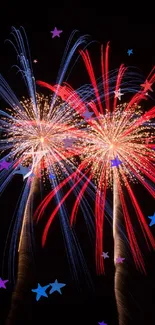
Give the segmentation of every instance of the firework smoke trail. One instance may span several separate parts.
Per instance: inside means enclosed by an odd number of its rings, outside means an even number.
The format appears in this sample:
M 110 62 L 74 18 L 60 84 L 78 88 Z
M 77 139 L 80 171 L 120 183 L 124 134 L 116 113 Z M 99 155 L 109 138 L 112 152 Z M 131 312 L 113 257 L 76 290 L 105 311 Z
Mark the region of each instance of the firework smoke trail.
M 129 317 L 128 311 L 126 307 L 126 295 L 125 295 L 123 290 L 125 286 L 125 282 L 124 279 L 126 275 L 127 271 L 125 264 L 121 264 L 116 263 L 116 260 L 118 256 L 126 256 L 126 249 L 125 245 L 126 243 L 123 239 L 120 233 L 119 228 L 121 225 L 123 220 L 123 216 L 120 212 L 120 204 L 118 188 L 117 184 L 117 180 L 114 174 L 113 185 L 113 226 L 114 248 L 114 254 L 115 274 L 114 285 L 115 295 L 118 313 L 119 324 L 122 325 L 126 324 L 126 320 L 130 318 Z
M 12 297 L 11 306 L 6 322 L 6 325 L 17 324 L 20 319 L 21 315 L 23 316 L 25 309 L 25 304 L 28 308 L 28 304 L 30 307 L 30 294 L 24 294 L 30 292 L 33 285 L 36 274 L 35 266 L 33 265 L 32 256 L 32 252 L 30 230 L 30 226 L 32 222 L 33 210 L 33 205 L 34 199 L 38 192 L 39 181 L 36 178 L 31 181 L 30 189 L 26 203 L 24 207 L 24 225 L 21 243 L 18 263 L 18 267 L 17 280 Z M 31 272 L 28 271 L 31 270 Z M 25 276 L 26 273 L 26 278 Z
M 8 160 L 10 165 L 8 170 L 3 169 L 0 174 L 0 193 L 2 194 L 16 173 L 20 173 L 21 166 L 27 169 L 27 174 L 23 175 L 24 183 L 23 192 L 17 206 L 16 215 L 19 220 L 15 220 L 12 234 L 9 263 L 9 269 L 13 270 L 16 248 L 19 242 L 20 235 L 20 243 L 19 247 L 22 246 L 22 236 L 21 229 L 24 233 L 24 226 L 23 221 L 24 209 L 30 193 L 31 183 L 33 183 L 32 173 L 40 179 L 41 192 L 43 187 L 42 180 L 44 184 L 48 180 L 53 188 L 58 185 L 61 180 L 69 176 L 68 167 L 75 169 L 72 157 L 79 154 L 78 148 L 65 148 L 64 144 L 64 140 L 72 138 L 75 142 L 79 141 L 81 133 L 75 127 L 76 114 L 72 117 L 73 110 L 70 102 L 70 106 L 59 98 L 56 93 L 60 87 L 71 60 L 76 51 L 79 46 L 85 46 L 87 42 L 87 36 L 83 36 L 78 39 L 70 49 L 70 44 L 75 33 L 72 33 L 65 51 L 65 61 L 62 62 L 57 81 L 57 89 L 54 95 L 49 98 L 36 93 L 36 84 L 32 68 L 28 43 L 23 27 L 19 31 L 13 27 L 11 34 L 16 42 L 9 41 L 14 47 L 16 51 L 20 66 L 15 66 L 21 74 L 28 90 L 29 98 L 19 101 L 3 77 L 0 75 L 0 95 L 11 108 L 4 111 L 0 111 L 1 118 L 0 120 L 2 135 L 0 142 L 1 156 L 0 162 Z M 79 267 L 75 252 L 83 258 L 77 240 L 74 240 L 71 230 L 68 226 L 68 232 L 64 229 L 64 236 L 67 243 L 68 255 L 72 254 L 71 260 L 75 259 L 75 266 L 73 272 Z M 63 218 L 63 225 L 68 223 L 67 215 L 62 208 Z M 63 194 L 59 192 L 59 200 Z M 88 273 L 85 266 L 84 272 Z M 29 232 L 29 236 L 32 232 L 32 228 Z M 24 32 L 25 42 L 22 35 Z M 55 175 L 54 179 L 49 176 Z
M 120 215 L 120 210 L 119 212 L 120 206 L 119 195 L 118 193 L 117 180 L 114 175 L 113 188 L 113 235 L 115 244 L 114 253 L 114 262 L 116 265 L 116 260 L 117 256 L 119 256 L 118 252 L 119 250 L 119 240 L 114 238 L 116 238 L 116 228 L 117 230 L 116 226 L 118 221 L 118 215 Z

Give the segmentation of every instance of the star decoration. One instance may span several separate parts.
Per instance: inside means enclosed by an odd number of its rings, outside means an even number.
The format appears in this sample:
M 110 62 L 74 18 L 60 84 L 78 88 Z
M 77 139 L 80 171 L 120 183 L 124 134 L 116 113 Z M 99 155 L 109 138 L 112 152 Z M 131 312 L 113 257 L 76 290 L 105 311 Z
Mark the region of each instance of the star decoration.
M 39 300 L 41 296 L 48 297 L 47 293 L 45 292 L 46 290 L 49 286 L 49 285 L 42 287 L 38 282 L 38 288 L 30 290 L 38 295 L 36 295 L 36 300 L 38 301 Z
M 11 164 L 12 163 L 7 162 L 5 159 L 1 162 L 0 163 L 0 170 L 5 169 L 7 169 L 8 170 Z
M 99 325 L 107 325 L 106 322 L 105 324 L 103 320 L 102 322 L 98 322 Z
M 107 253 L 103 252 L 101 256 L 105 258 L 103 259 L 109 258 L 108 253 L 107 251 Z
M 58 37 L 60 37 L 60 33 L 64 32 L 62 30 L 58 30 L 56 26 L 53 31 L 50 32 L 53 34 L 52 37 L 53 38 L 57 36 Z
M 127 53 L 129 57 L 132 53 L 133 55 L 133 49 L 128 49 Z
M 56 279 L 54 283 L 50 283 L 50 284 L 52 287 L 52 288 L 49 293 L 50 294 L 51 294 L 56 291 L 58 291 L 61 295 L 62 293 L 60 289 L 61 288 L 67 285 L 63 283 L 58 283 L 58 282 Z
M 69 139 L 67 138 L 63 140 L 64 142 L 64 146 L 66 150 L 67 147 L 71 147 L 73 145 L 74 139 Z
M 0 288 L 2 288 L 6 289 L 5 283 L 6 283 L 10 280 L 2 280 L 2 278 L 0 278 Z
M 111 167 L 117 167 L 122 163 L 118 158 L 118 156 L 115 156 L 117 157 L 113 160 L 111 160 Z
M 125 94 L 123 93 L 121 93 L 120 87 L 117 91 L 114 91 L 115 95 L 115 98 L 119 98 L 117 99 L 121 100 L 121 96 Z
M 51 173 L 49 175 L 50 180 L 51 179 L 55 179 L 55 175 Z
M 149 90 L 152 91 L 154 90 L 151 88 L 152 83 L 151 83 L 146 80 L 145 83 L 141 84 L 140 86 L 144 88 L 143 91 L 146 92 Z
M 149 225 L 150 226 L 154 225 L 155 223 L 155 212 L 153 216 L 148 216 L 149 219 L 151 219 L 151 221 Z
M 122 264 L 125 259 L 126 258 L 121 258 L 119 255 L 116 260 L 116 264 L 122 263 L 120 264 Z
M 14 174 L 19 174 L 23 175 L 23 180 L 24 180 L 29 177 L 29 176 L 34 177 L 35 175 L 30 169 L 29 167 L 25 167 L 21 165 L 20 166 L 19 164 L 18 169 L 17 168 L 14 172 Z
M 38 60 L 36 59 L 33 60 L 34 63 L 38 63 Z
M 93 114 L 93 112 L 89 112 L 88 110 L 83 113 L 82 114 L 83 118 L 86 120 L 90 118 L 91 118 L 91 117 Z

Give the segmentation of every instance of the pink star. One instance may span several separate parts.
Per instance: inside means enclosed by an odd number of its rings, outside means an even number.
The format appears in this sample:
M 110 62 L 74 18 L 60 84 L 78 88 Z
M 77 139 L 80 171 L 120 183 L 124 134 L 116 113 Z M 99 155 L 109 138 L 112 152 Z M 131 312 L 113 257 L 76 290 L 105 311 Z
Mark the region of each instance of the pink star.
M 8 162 L 4 159 L 1 163 L 0 161 L 0 170 L 5 169 L 7 169 L 8 170 L 10 165 L 12 164 Z
M 9 282 L 7 281 L 9 280 L 2 280 L 2 278 L 0 278 L 0 288 L 2 288 L 6 289 L 5 283 Z
M 60 37 L 60 33 L 64 32 L 62 30 L 58 30 L 56 26 L 53 31 L 50 32 L 53 34 L 52 37 L 53 38 L 57 36 L 58 37 Z
M 35 63 L 38 63 L 38 60 L 36 59 L 32 61 Z
M 117 99 L 121 100 L 121 96 L 125 94 L 123 93 L 121 93 L 120 87 L 117 91 L 114 91 L 115 95 L 115 98 L 119 98 Z

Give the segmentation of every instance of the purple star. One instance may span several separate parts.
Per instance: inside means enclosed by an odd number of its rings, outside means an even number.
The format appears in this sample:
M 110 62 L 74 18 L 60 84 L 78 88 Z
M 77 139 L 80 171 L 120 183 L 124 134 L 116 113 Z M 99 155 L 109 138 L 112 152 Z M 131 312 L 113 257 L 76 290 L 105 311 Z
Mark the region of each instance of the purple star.
M 120 264 L 122 264 L 125 259 L 126 258 L 121 258 L 119 255 L 116 260 L 116 264 L 122 263 Z
M 0 288 L 2 288 L 6 289 L 5 283 L 6 283 L 10 280 L 2 280 L 2 278 L 0 278 Z
M 103 320 L 102 322 L 98 322 L 99 325 L 107 325 L 106 322 L 105 324 Z
M 7 169 L 8 170 L 11 164 L 12 163 L 7 162 L 5 159 L 1 162 L 0 163 L 0 170 L 5 169 Z
M 107 253 L 103 252 L 101 256 L 105 258 L 103 259 L 109 258 L 108 253 L 107 251 Z
M 74 141 L 74 139 L 69 139 L 67 138 L 63 140 L 64 142 L 64 146 L 66 150 L 67 147 L 71 147 Z
M 53 38 L 57 36 L 58 37 L 60 37 L 60 33 L 64 32 L 62 30 L 58 30 L 56 26 L 53 31 L 50 32 L 53 34 L 52 37 Z
M 113 160 L 111 160 L 111 167 L 117 167 L 122 163 L 118 158 L 118 156 L 115 156 L 117 157 Z
M 90 118 L 91 118 L 91 117 L 93 114 L 93 112 L 85 111 L 87 112 L 82 113 L 82 115 L 84 118 L 86 120 Z

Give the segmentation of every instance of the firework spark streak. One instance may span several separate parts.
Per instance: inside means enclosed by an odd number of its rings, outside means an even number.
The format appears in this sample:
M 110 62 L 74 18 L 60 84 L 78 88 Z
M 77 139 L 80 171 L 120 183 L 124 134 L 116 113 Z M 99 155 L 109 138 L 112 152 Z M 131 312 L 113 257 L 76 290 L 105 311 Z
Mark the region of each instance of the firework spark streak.
M 148 246 L 155 248 L 155 242 L 135 195 L 132 184 L 138 183 L 145 187 L 148 192 L 155 198 L 155 190 L 154 186 L 155 180 L 155 139 L 154 135 L 155 107 L 145 111 L 142 107 L 142 101 L 145 101 L 148 97 L 147 91 L 150 90 L 155 80 L 154 67 L 147 79 L 138 89 L 133 87 L 129 89 L 123 82 L 126 71 L 125 65 L 121 65 L 115 79 L 115 87 L 110 88 L 110 76 L 108 67 L 109 45 L 108 43 L 104 57 L 103 46 L 101 50 L 102 86 L 102 93 L 101 90 L 101 85 L 98 87 L 90 57 L 88 51 L 81 51 L 81 55 L 83 59 L 89 75 L 93 89 L 94 95 L 89 103 L 89 110 L 94 113 L 94 118 L 89 118 L 85 124 L 87 128 L 87 137 L 83 143 L 80 143 L 82 155 L 81 156 L 82 161 L 74 175 L 79 177 L 69 191 L 57 207 L 52 213 L 45 228 L 43 236 L 43 246 L 45 243 L 49 227 L 60 206 L 75 187 L 79 184 L 81 188 L 75 202 L 71 217 L 71 224 L 74 223 L 78 208 L 86 190 L 92 182 L 95 184 L 95 190 L 96 194 L 95 205 L 96 239 L 96 261 L 97 273 L 101 274 L 104 270 L 104 261 L 102 257 L 103 247 L 104 213 L 107 194 L 107 189 L 113 189 L 113 181 L 115 177 L 115 185 L 117 188 L 127 233 L 134 261 L 137 268 L 145 272 L 144 261 L 133 228 L 132 220 L 129 213 L 125 198 L 126 193 L 129 195 L 130 201 L 133 206 L 144 237 Z M 129 102 L 118 104 L 118 97 L 113 95 L 119 91 L 119 88 L 124 95 L 134 92 Z M 38 210 L 38 216 L 41 217 L 43 208 L 45 208 L 54 194 L 53 191 L 44 201 L 43 205 Z M 81 109 L 76 106 L 76 110 L 81 116 Z M 60 186 L 54 189 L 59 192 Z M 70 177 L 64 182 L 70 181 Z M 65 185 L 61 182 L 61 188 Z
M 0 193 L 1 195 L 11 181 L 15 174 L 23 174 L 24 188 L 18 204 L 18 210 L 15 212 L 19 219 L 15 222 L 11 244 L 10 253 L 10 263 L 14 262 L 16 246 L 19 240 L 19 249 L 21 242 L 23 233 L 24 221 L 23 219 L 24 211 L 34 177 L 40 179 L 41 191 L 43 186 L 46 182 L 50 183 L 52 188 L 59 185 L 59 181 L 69 176 L 70 170 L 75 169 L 74 162 L 72 157 L 79 154 L 79 148 L 76 144 L 80 139 L 81 132 L 75 127 L 78 114 L 75 111 L 70 105 L 57 96 L 58 93 L 72 58 L 79 46 L 85 46 L 87 42 L 87 36 L 81 37 L 70 47 L 76 32 L 73 32 L 67 44 L 58 75 L 56 88 L 54 94 L 49 97 L 36 92 L 36 82 L 33 74 L 27 39 L 23 28 L 19 30 L 12 28 L 12 36 L 15 41 L 9 41 L 15 48 L 19 62 L 19 66 L 15 66 L 21 74 L 28 91 L 28 98 L 24 98 L 20 102 L 2 76 L 0 76 L 0 95 L 10 107 L 4 110 L 0 110 L 0 118 L 1 134 L 0 145 L 1 157 L 0 162 L 5 161 L 11 162 L 9 170 L 3 169 L 0 174 Z M 62 226 L 66 242 L 66 246 L 74 268 L 74 272 L 76 272 L 78 260 L 75 256 L 75 248 L 81 260 L 81 264 L 84 264 L 83 256 L 72 232 L 69 227 L 67 215 L 62 206 L 61 212 L 62 216 Z M 75 146 L 67 145 L 63 142 L 71 139 Z M 62 193 L 58 194 L 55 200 L 61 200 Z M 50 175 L 54 175 L 53 179 Z

